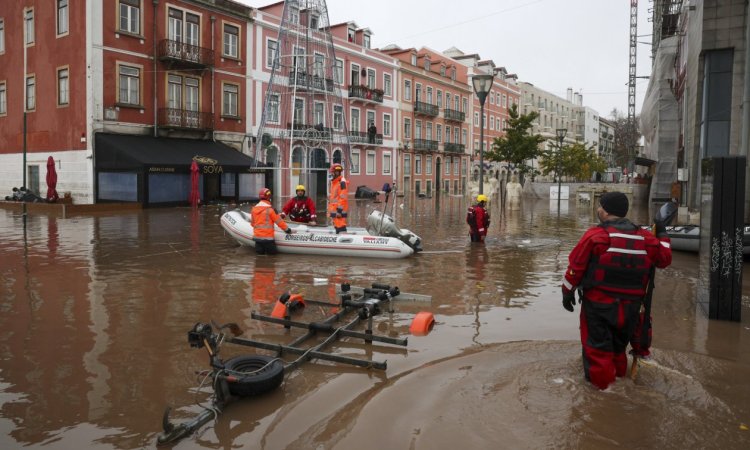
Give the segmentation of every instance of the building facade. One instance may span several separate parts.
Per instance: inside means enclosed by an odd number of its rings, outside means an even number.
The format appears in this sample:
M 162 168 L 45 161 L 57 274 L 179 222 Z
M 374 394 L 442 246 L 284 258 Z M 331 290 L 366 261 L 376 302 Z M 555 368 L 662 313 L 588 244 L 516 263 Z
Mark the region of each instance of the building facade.
M 427 195 L 440 191 L 453 194 L 465 193 L 468 162 L 467 144 L 469 137 L 468 114 L 470 93 L 466 69 L 454 61 L 435 51 L 427 49 L 389 47 L 381 50 L 399 61 L 398 82 L 400 88 L 399 107 L 400 141 L 399 168 L 399 184 L 404 192 Z

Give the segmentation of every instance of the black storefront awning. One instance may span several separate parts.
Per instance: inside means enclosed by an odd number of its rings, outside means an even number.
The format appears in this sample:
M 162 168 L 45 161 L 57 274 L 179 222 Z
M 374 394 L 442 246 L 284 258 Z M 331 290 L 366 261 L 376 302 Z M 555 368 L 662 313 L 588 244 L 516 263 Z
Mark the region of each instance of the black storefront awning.
M 649 167 L 657 163 L 655 162 L 657 161 L 642 157 L 635 157 L 635 162 L 634 160 L 635 165 L 643 166 L 645 167 Z
M 260 172 L 264 170 L 263 164 L 257 164 L 256 160 L 220 142 L 179 138 L 156 138 L 151 136 L 96 133 L 95 138 L 96 170 L 101 171 L 126 171 L 131 170 L 151 172 L 189 172 L 192 161 L 196 160 L 200 166 L 215 166 L 218 172 Z

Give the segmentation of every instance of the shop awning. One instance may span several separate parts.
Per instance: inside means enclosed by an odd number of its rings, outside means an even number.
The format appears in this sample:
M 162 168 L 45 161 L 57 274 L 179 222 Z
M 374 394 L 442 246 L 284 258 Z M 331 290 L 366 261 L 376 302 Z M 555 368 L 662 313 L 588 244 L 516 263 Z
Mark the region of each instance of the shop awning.
M 244 172 L 245 173 L 266 171 L 262 164 L 257 164 L 256 160 L 220 142 L 179 138 L 157 138 L 150 136 L 95 133 L 96 170 L 100 170 L 163 172 L 188 173 L 193 159 L 208 173 Z

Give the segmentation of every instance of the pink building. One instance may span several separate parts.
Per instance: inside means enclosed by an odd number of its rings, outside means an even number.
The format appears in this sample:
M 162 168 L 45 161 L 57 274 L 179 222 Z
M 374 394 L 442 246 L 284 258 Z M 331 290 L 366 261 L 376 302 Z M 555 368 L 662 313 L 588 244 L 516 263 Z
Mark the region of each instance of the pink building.
M 395 179 L 397 137 L 395 97 L 396 61 L 391 57 L 370 48 L 372 34 L 369 29 L 359 27 L 353 22 L 334 24 L 327 28 L 318 27 L 319 21 L 311 12 L 300 11 L 298 19 L 310 24 L 311 32 L 331 32 L 336 61 L 332 79 L 325 81 L 324 89 L 338 93 L 344 102 L 320 106 L 328 109 L 315 124 L 322 123 L 322 128 L 345 133 L 349 141 L 349 150 L 345 143 L 333 144 L 331 150 L 322 151 L 306 160 L 302 141 L 293 137 L 273 143 L 260 158 L 270 162 L 279 161 L 279 175 L 274 181 L 274 190 L 284 197 L 294 196 L 294 187 L 304 181 L 319 200 L 325 194 L 325 179 L 318 175 L 305 178 L 304 171 L 295 168 L 327 169 L 333 162 L 340 162 L 345 166 L 350 183 L 350 194 L 354 193 L 357 186 L 364 185 L 379 191 L 385 183 L 393 183 Z M 255 129 L 260 126 L 264 100 L 271 74 L 274 52 L 280 51 L 278 37 L 285 3 L 279 2 L 258 9 L 255 18 L 255 30 L 256 45 L 253 58 L 253 94 L 256 100 L 253 121 Z M 279 128 L 290 124 L 278 123 Z

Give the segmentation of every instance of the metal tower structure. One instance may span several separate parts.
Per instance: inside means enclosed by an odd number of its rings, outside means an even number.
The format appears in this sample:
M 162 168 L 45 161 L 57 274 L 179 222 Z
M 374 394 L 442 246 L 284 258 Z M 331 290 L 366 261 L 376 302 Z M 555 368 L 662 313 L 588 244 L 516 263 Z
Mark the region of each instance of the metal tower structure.
M 269 82 L 267 86 L 254 157 L 276 170 L 275 188 L 282 195 L 293 193 L 296 184 L 305 184 L 311 198 L 325 193 L 327 170 L 331 163 L 341 163 L 347 173 L 350 162 L 350 150 L 345 109 L 341 93 L 343 69 L 337 67 L 327 8 L 325 0 L 285 0 L 276 48 Z
M 629 66 L 628 89 L 628 126 L 629 138 L 628 147 L 629 165 L 628 170 L 632 171 L 634 168 L 636 129 L 635 117 L 636 99 L 636 81 L 637 77 L 636 73 L 637 65 L 637 24 L 638 0 L 630 0 L 630 22 L 629 45 Z

